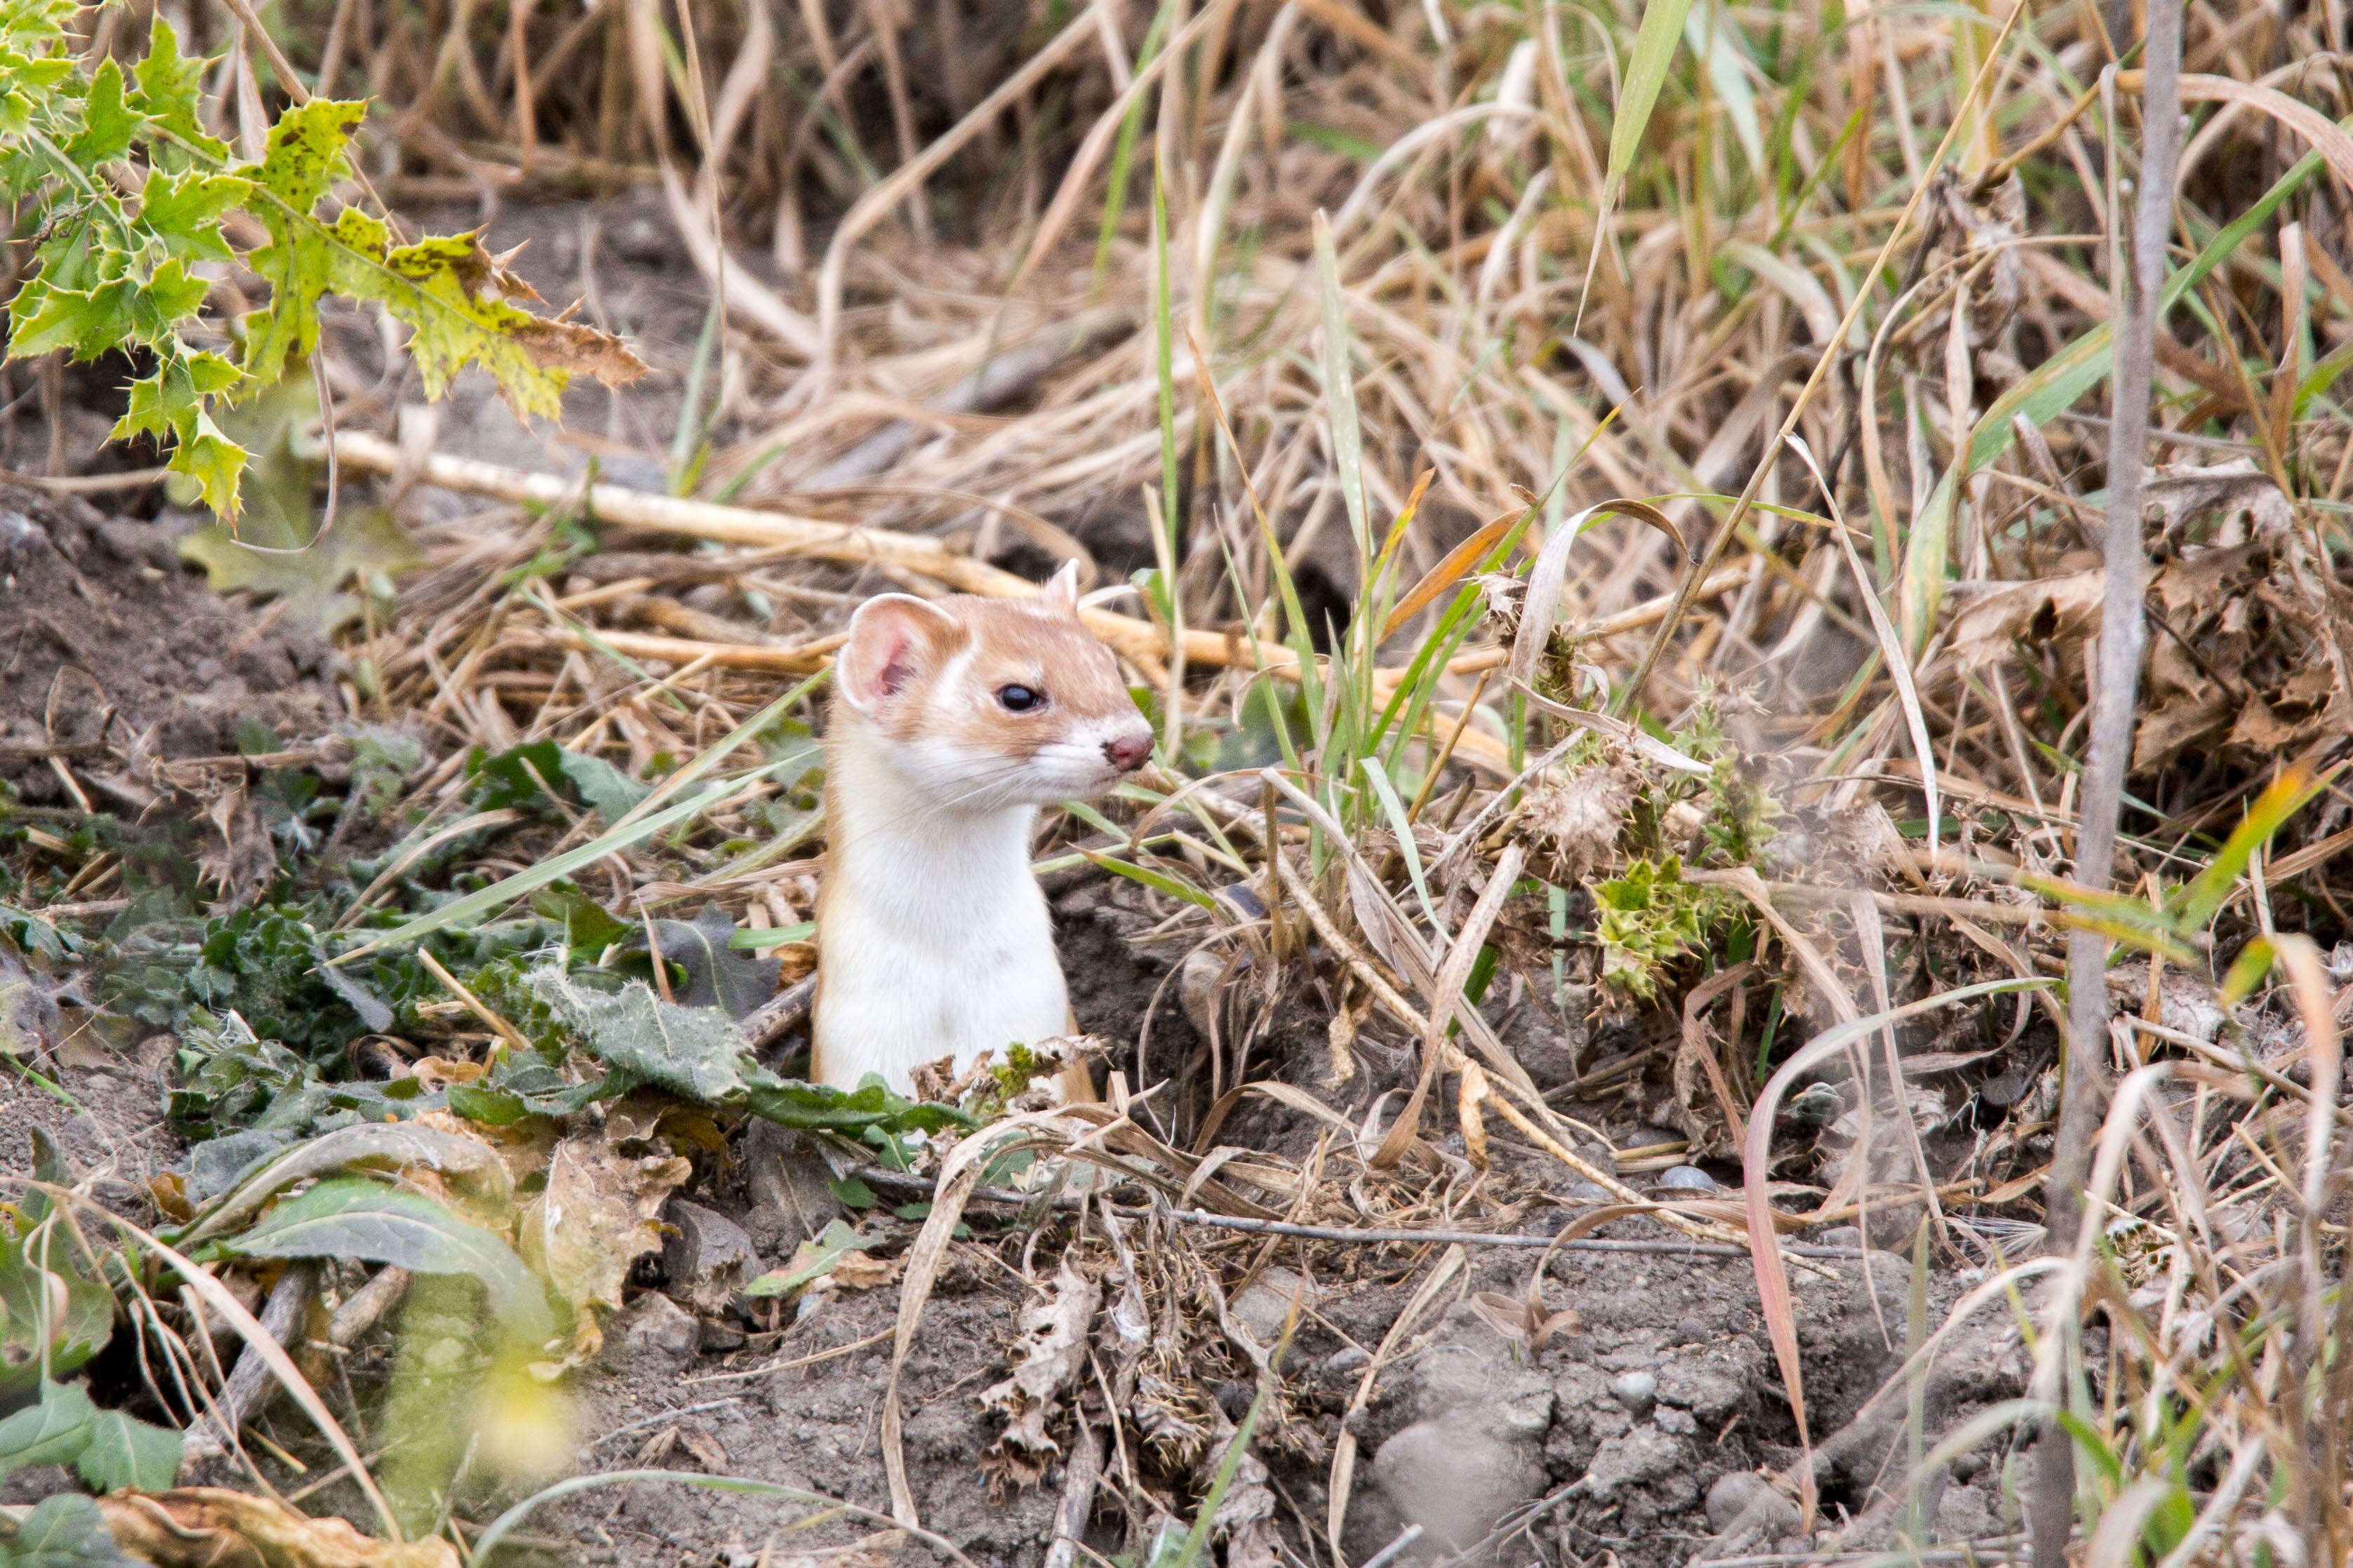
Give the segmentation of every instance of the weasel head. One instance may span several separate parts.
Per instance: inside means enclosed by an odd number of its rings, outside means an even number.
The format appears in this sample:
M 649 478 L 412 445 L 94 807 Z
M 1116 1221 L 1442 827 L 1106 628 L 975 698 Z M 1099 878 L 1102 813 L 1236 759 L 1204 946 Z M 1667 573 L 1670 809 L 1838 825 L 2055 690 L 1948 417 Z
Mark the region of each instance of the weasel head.
M 1015 805 L 1044 805 L 1103 794 L 1150 758 L 1154 732 L 1122 682 L 1113 655 L 1078 617 L 1074 566 L 1066 566 L 1035 600 L 1018 601 L 957 595 L 933 602 L 896 593 L 870 599 L 856 611 L 836 661 L 834 721 L 845 742 L 863 744 L 930 808 L 942 811 L 989 812 Z

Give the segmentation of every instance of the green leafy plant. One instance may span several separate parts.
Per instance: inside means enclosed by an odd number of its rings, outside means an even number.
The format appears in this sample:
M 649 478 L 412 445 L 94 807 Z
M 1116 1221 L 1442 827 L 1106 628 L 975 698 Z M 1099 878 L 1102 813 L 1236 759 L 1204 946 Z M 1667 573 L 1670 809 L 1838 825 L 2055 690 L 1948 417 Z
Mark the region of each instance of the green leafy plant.
M 483 1227 L 464 1222 L 430 1196 L 358 1176 L 339 1176 L 319 1182 L 293 1198 L 280 1202 L 257 1226 L 216 1248 L 227 1256 L 284 1258 L 351 1258 L 391 1264 L 415 1272 L 470 1275 L 484 1284 L 495 1316 L 531 1339 L 544 1339 L 554 1326 L 543 1287 L 503 1239 Z
M 0 1543 L 0 1564 L 7 1568 L 135 1568 L 135 1560 L 124 1554 L 115 1542 L 100 1508 L 85 1496 L 63 1491 L 41 1500 Z M 0 1523 L 0 1531 L 12 1528 Z
M 86 1484 L 103 1493 L 127 1488 L 150 1492 L 170 1487 L 181 1458 L 182 1435 L 115 1411 L 100 1410 L 77 1384 L 44 1383 L 38 1401 L 0 1422 L 0 1477 L 34 1465 L 71 1465 Z
M 488 369 L 518 415 L 557 416 L 563 386 L 576 369 L 617 386 L 643 373 L 643 364 L 618 341 L 580 324 L 535 316 L 508 301 L 537 300 L 529 285 L 487 253 L 473 232 L 402 243 L 385 220 L 351 204 L 330 212 L 367 104 L 299 96 L 269 130 L 262 157 L 242 162 L 203 129 L 202 80 L 210 61 L 183 57 L 174 28 L 158 14 L 144 55 L 128 72 L 111 57 L 84 74 L 70 0 L 9 0 L 0 6 L 0 193 L 37 213 L 36 270 L 10 300 L 10 359 L 63 351 L 80 360 L 136 349 L 149 373 L 134 380 L 115 437 L 153 436 L 224 520 L 237 517 L 248 453 L 221 425 L 224 408 L 266 389 L 317 343 L 320 300 L 329 293 L 375 303 L 412 330 L 409 350 L 430 397 L 470 363 Z M 269 285 L 269 303 L 233 322 L 208 317 L 203 263 L 237 260 Z M 265 243 L 246 244 L 236 214 L 260 228 Z
M 1673 958 L 1700 945 L 1715 894 L 1684 879 L 1679 857 L 1670 855 L 1662 860 L 1637 859 L 1621 877 L 1598 883 L 1594 888 L 1605 979 L 1646 1000 L 1654 995 L 1662 967 Z
M 550 801 L 596 809 L 609 825 L 619 821 L 649 793 L 648 786 L 632 780 L 603 758 L 562 749 L 553 740 L 523 743 L 494 755 L 477 748 L 469 757 L 467 766 L 473 803 L 479 811 L 523 806 L 547 812 Z
M 101 1492 L 128 1488 L 157 1491 L 171 1485 L 180 1459 L 181 1435 L 116 1411 L 100 1410 L 79 1384 L 62 1381 L 86 1364 L 112 1337 L 115 1301 L 112 1288 L 78 1262 L 75 1235 L 59 1222 L 46 1190 L 36 1186 L 0 1225 L 0 1401 L 33 1400 L 0 1422 L 0 1479 L 32 1465 L 72 1465 L 85 1482 Z M 35 1131 L 35 1175 L 53 1184 L 66 1175 L 53 1144 Z M 98 1274 L 106 1272 L 104 1260 L 90 1260 Z

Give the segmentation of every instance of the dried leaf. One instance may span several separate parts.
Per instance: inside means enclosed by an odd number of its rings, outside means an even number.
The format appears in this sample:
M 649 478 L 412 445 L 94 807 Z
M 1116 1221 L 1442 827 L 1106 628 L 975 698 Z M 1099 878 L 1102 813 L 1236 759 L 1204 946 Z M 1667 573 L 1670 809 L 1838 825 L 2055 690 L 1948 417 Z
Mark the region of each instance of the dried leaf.
M 726 1474 L 732 1463 L 728 1451 L 716 1436 L 696 1426 L 687 1426 L 676 1429 L 680 1442 L 705 1471 L 714 1474 Z
M 869 1289 L 894 1282 L 899 1278 L 903 1267 L 903 1258 L 873 1258 L 860 1252 L 849 1252 L 839 1258 L 828 1274 L 837 1287 L 852 1289 Z
M 1014 1374 L 979 1395 L 984 1407 L 1007 1416 L 1007 1428 L 983 1457 L 994 1490 L 1001 1492 L 1008 1480 L 1026 1488 L 1042 1479 L 1060 1447 L 1047 1433 L 1047 1423 L 1060 1406 L 1063 1392 L 1078 1378 L 1085 1363 L 1088 1328 L 1100 1300 L 1100 1283 L 1079 1271 L 1066 1253 L 1055 1284 L 1045 1300 L 1025 1304 L 1017 1320 L 1022 1335 L 1013 1347 Z
M 521 1227 L 522 1250 L 580 1314 L 575 1331 L 579 1351 L 591 1352 L 602 1336 L 590 1308 L 617 1308 L 628 1272 L 638 1258 L 660 1249 L 659 1214 L 671 1193 L 691 1176 L 690 1162 L 671 1155 L 628 1155 L 615 1146 L 608 1128 L 595 1134 L 566 1139 L 551 1154 L 545 1193 L 524 1211 Z
M 217 1489 L 185 1488 L 157 1493 L 103 1498 L 97 1503 L 118 1546 L 135 1558 L 158 1568 L 458 1568 L 459 1560 L 449 1542 L 431 1537 L 405 1544 L 377 1541 L 363 1535 L 341 1517 L 309 1518 L 275 1500 Z
M 1956 614 L 1947 631 L 1950 649 L 1965 667 L 1978 668 L 2009 657 L 2019 640 L 2035 645 L 2075 643 L 2097 631 L 2105 579 L 2104 571 L 2095 570 L 2010 584 L 1975 597 Z

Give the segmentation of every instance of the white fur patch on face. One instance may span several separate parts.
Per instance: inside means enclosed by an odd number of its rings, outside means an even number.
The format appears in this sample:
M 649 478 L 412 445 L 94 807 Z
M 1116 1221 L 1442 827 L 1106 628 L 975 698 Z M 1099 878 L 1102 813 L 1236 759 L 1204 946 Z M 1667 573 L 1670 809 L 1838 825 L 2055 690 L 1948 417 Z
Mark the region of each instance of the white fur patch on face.
M 929 734 L 910 740 L 883 740 L 894 769 L 932 810 L 987 813 L 1015 805 L 1044 806 L 1104 794 L 1125 774 L 1106 752 L 1107 743 L 1125 740 L 1151 741 L 1151 730 L 1140 713 L 1073 722 L 1058 736 L 1017 750 L 993 751 L 954 738 L 955 727 L 944 725 Z

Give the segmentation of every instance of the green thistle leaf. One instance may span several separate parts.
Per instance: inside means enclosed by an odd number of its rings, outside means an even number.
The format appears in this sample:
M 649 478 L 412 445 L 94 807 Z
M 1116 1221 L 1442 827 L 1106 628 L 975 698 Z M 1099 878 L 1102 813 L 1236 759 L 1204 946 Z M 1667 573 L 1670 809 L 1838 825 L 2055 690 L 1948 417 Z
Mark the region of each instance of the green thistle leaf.
M 229 260 L 233 254 L 220 234 L 221 218 L 249 198 L 254 186 L 243 178 L 191 168 L 173 176 L 151 166 L 142 191 L 139 223 L 172 254 L 191 260 Z
M 143 118 L 127 106 L 122 73 L 118 64 L 111 58 L 102 64 L 90 83 L 83 109 L 82 130 L 63 148 L 67 157 L 79 166 L 89 170 L 121 158 L 129 152 L 135 132 L 143 125 Z
M 159 10 L 152 25 L 148 52 L 132 72 L 135 87 L 129 102 L 149 124 L 196 154 L 214 161 L 227 160 L 228 150 L 226 143 L 204 132 L 198 115 L 202 76 L 211 60 L 188 58 L 180 55 L 176 32 Z
M 283 111 L 269 132 L 264 159 L 258 164 L 244 167 L 263 189 L 279 198 L 298 216 L 306 216 L 348 167 L 345 153 L 351 138 L 365 117 L 365 102 L 314 99 Z

